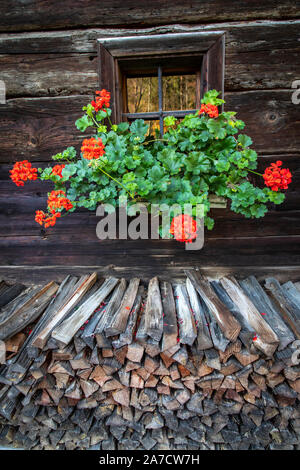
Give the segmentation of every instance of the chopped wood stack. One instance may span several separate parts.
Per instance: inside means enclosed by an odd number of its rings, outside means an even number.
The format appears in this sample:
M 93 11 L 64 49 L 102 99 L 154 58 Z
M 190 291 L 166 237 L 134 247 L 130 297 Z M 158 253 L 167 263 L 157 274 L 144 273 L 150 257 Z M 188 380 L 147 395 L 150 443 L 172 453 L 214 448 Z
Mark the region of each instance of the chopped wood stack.
M 109 278 L 98 280 L 96 273 L 78 278 L 70 275 L 59 285 L 55 283 L 27 288 L 21 285 L 10 286 L 0 282 L 0 436 L 0 443 L 31 449 L 101 449 L 105 450 L 166 449 L 202 450 L 209 449 L 300 449 L 300 370 L 297 340 L 300 336 L 300 292 L 297 285 L 290 282 L 280 285 L 276 279 L 268 278 L 263 288 L 253 276 L 238 282 L 233 276 L 210 282 L 197 271 L 187 271 L 186 278 L 173 284 L 153 278 L 148 285 L 135 278 L 128 282 L 124 279 Z

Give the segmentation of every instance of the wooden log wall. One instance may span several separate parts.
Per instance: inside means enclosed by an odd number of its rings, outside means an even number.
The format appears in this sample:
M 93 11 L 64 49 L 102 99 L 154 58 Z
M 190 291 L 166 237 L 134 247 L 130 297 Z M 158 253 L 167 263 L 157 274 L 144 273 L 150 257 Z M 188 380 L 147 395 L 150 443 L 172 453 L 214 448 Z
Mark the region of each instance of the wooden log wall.
M 195 269 L 182 272 L 182 280 L 162 281 L 155 276 L 148 284 L 134 277 L 128 282 L 114 277 L 98 278 L 95 273 L 80 277 L 69 275 L 61 282 L 27 288 L 23 285 L 0 283 L 0 444 L 36 450 L 84 449 L 99 450 L 208 450 L 300 450 L 300 392 L 299 341 L 300 282 L 280 283 L 271 276 L 260 284 L 253 275 L 239 282 L 232 276 L 224 276 L 218 281 L 212 281 Z M 26 321 L 18 321 L 22 312 L 27 312 Z M 35 300 L 35 309 L 29 308 Z
M 295 1 L 251 1 L 214 2 L 192 1 L 186 6 L 180 1 L 153 1 L 149 7 L 146 1 L 132 2 L 106 1 L 100 3 L 90 0 L 83 7 L 81 2 L 65 2 L 63 12 L 59 3 L 46 1 L 37 8 L 34 3 L 24 6 L 17 2 L 2 2 L 0 26 L 0 79 L 5 81 L 7 88 L 7 103 L 0 106 L 0 228 L 1 272 L 8 276 L 11 271 L 21 273 L 17 266 L 117 266 L 127 273 L 135 267 L 146 273 L 163 274 L 171 267 L 182 266 L 290 267 L 299 265 L 300 259 L 299 179 L 300 135 L 299 105 L 292 104 L 292 82 L 300 78 L 300 28 L 299 9 Z M 70 145 L 79 149 L 82 136 L 75 128 L 74 121 L 81 115 L 81 107 L 90 100 L 97 85 L 96 38 L 192 31 L 226 30 L 225 96 L 227 109 L 234 109 L 247 124 L 246 131 L 253 139 L 255 149 L 260 153 L 260 169 L 279 158 L 293 171 L 293 178 L 284 205 L 272 208 L 264 219 L 248 220 L 225 209 L 212 210 L 216 221 L 214 231 L 207 233 L 204 248 L 200 251 L 186 251 L 181 244 L 171 241 L 98 241 L 95 229 L 98 220 L 94 213 L 83 211 L 64 218 L 45 234 L 34 221 L 34 211 L 45 207 L 46 186 L 35 182 L 19 189 L 8 179 L 8 170 L 16 160 L 27 159 L 40 166 L 49 161 L 52 155 Z

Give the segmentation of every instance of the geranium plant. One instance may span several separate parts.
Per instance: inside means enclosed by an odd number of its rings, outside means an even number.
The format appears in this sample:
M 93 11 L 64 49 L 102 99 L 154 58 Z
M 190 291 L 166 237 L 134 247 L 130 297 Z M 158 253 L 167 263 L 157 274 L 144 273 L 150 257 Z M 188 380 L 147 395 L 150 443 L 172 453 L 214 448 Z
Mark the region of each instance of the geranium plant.
M 212 230 L 214 222 L 210 215 L 210 195 L 214 194 L 230 200 L 232 210 L 248 218 L 265 216 L 268 202 L 279 204 L 285 199 L 282 190 L 287 189 L 292 176 L 288 169 L 283 169 L 281 160 L 271 164 L 263 174 L 256 173 L 257 154 L 251 147 L 252 141 L 250 137 L 241 132 L 245 126 L 244 122 L 236 118 L 236 112 L 228 111 L 219 113 L 219 107 L 224 101 L 220 99 L 216 90 L 209 91 L 203 97 L 200 110 L 193 114 L 188 114 L 180 122 L 170 115 L 164 119 L 165 132 L 163 137 L 156 131 L 155 135 L 148 135 L 148 124 L 139 118 L 131 123 L 123 122 L 115 125 L 111 124 L 110 93 L 105 90 L 96 91 L 96 99 L 83 108 L 84 115 L 76 121 L 77 128 L 83 132 L 89 131 L 89 136 L 83 140 L 79 156 L 73 146 L 51 157 L 58 164 L 42 169 L 33 168 L 28 161 L 17 162 L 11 171 L 11 178 L 18 186 L 24 186 L 24 181 L 39 179 L 53 182 L 55 188 L 48 195 L 47 213 L 42 210 L 36 212 L 35 221 L 45 227 L 53 226 L 62 213 L 72 212 L 80 207 L 94 211 L 100 203 L 110 203 L 115 209 L 126 196 L 129 214 L 131 205 L 141 201 L 151 204 L 178 204 L 181 208 L 185 204 L 203 204 L 205 226 Z M 180 215 L 173 212 L 173 220 L 169 232 L 179 241 L 191 241 L 196 237 L 197 225 L 193 217 Z M 261 176 L 262 187 L 255 186 L 249 180 L 249 172 Z M 90 137 L 92 128 L 95 135 Z

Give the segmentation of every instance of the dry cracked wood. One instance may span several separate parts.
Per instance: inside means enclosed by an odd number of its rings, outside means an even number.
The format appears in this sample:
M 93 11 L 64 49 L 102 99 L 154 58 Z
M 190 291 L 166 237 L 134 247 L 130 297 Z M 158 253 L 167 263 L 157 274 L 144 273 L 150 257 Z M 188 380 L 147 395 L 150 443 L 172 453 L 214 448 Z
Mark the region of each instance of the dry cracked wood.
M 209 349 L 213 347 L 213 345 L 204 311 L 201 305 L 197 292 L 194 287 L 189 278 L 186 278 L 186 285 L 193 314 L 194 314 L 197 328 L 197 346 L 198 350 L 202 350 Z
M 128 345 L 132 343 L 135 331 L 137 319 L 140 310 L 142 299 L 144 292 L 144 287 L 140 286 L 132 308 L 129 316 L 126 328 L 124 332 L 120 334 L 118 340 L 112 341 L 112 345 L 116 348 L 120 348 L 123 346 Z
M 51 336 L 55 339 L 64 344 L 67 345 L 78 330 L 91 315 L 94 311 L 109 294 L 116 285 L 118 283 L 118 279 L 111 277 L 106 279 L 100 288 L 83 303 L 74 313 L 56 328 L 52 332 Z
M 187 344 L 191 346 L 194 342 L 197 336 L 197 330 L 195 321 L 189 301 L 189 299 L 186 288 L 184 284 L 175 284 L 174 289 L 176 307 L 177 313 L 179 332 L 179 339 L 181 344 Z
M 109 326 L 105 328 L 105 333 L 107 337 L 117 335 L 122 333 L 126 330 L 127 321 L 133 307 L 134 303 L 138 290 L 140 279 L 136 278 L 131 279 L 128 287 L 125 293 L 120 306 L 118 310 L 115 314 Z
M 161 297 L 159 286 L 158 278 L 156 276 L 150 280 L 148 287 L 148 292 L 146 305 L 145 310 L 145 333 L 151 338 L 156 341 L 160 341 L 163 331 L 163 313 Z
M 255 330 L 256 334 L 254 338 L 255 346 L 268 356 L 272 356 L 277 348 L 279 343 L 278 337 L 265 320 L 261 314 L 247 296 L 233 277 L 227 278 L 225 277 L 220 280 L 221 284 L 227 292 L 235 304 L 238 305 L 240 311 L 247 321 L 252 327 Z
M 5 315 L 5 318 L 2 317 L 0 321 L 0 339 L 7 339 L 23 329 L 27 325 L 37 319 L 45 309 L 52 297 L 56 292 L 59 286 L 55 282 L 51 282 L 42 288 L 33 289 L 23 298 L 22 303 L 12 310 L 9 315 Z
M 119 283 L 114 290 L 109 301 L 104 310 L 103 314 L 100 318 L 98 323 L 94 331 L 96 335 L 98 334 L 102 334 L 111 321 L 111 320 L 119 309 L 126 287 L 126 281 L 122 278 Z
M 280 341 L 278 349 L 279 350 L 285 349 L 287 345 L 294 341 L 295 337 L 290 329 L 283 320 L 281 316 L 276 309 L 274 303 L 272 303 L 269 297 L 254 276 L 251 276 L 246 279 L 241 281 L 240 280 L 240 284 L 249 298 L 260 312 L 264 314 L 264 319 L 270 326 L 277 335 Z
M 234 342 L 237 338 L 241 329 L 241 327 L 237 320 L 233 316 L 229 310 L 220 300 L 212 288 L 207 280 L 197 272 L 193 270 L 187 272 L 187 274 L 192 283 L 195 288 L 199 293 L 205 302 L 208 307 L 210 311 L 214 316 L 225 337 L 229 340 Z
M 174 300 L 172 285 L 168 282 L 163 281 L 161 284 L 161 294 L 163 310 L 163 332 L 162 345 L 161 350 L 165 351 L 178 344 L 177 341 L 178 333 L 177 318 L 176 313 L 175 298 Z
M 278 281 L 274 278 L 267 278 L 265 284 L 266 289 L 269 291 L 281 311 L 281 314 L 285 321 L 290 327 L 297 338 L 300 339 L 300 308 L 298 304 L 287 295 L 285 290 L 281 287 Z
M 59 310 L 55 312 L 55 313 L 51 319 L 35 339 L 33 345 L 40 348 L 44 347 L 51 333 L 54 329 L 67 315 L 76 305 L 88 290 L 96 281 L 97 277 L 97 273 L 93 273 L 92 275 L 84 277 L 79 286 L 76 286 L 76 288 L 72 294 L 65 302 Z

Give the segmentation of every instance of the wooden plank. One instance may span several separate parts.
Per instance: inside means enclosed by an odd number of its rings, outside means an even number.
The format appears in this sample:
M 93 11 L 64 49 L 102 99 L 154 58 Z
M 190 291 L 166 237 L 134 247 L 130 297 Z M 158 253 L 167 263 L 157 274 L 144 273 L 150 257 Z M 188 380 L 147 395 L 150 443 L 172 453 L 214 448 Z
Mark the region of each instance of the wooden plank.
M 41 289 L 36 290 L 34 289 L 28 297 L 24 299 L 23 303 L 7 316 L 2 311 L 0 322 L 0 339 L 7 339 L 20 331 L 31 322 L 38 318 L 45 309 L 52 297 L 56 292 L 59 286 L 52 281 Z
M 120 334 L 124 332 L 126 328 L 128 317 L 133 307 L 134 303 L 137 293 L 140 281 L 139 277 L 131 279 L 128 287 L 121 302 L 120 306 L 118 310 L 115 314 L 110 323 L 105 329 L 105 333 L 107 337 L 116 335 Z
M 163 314 L 161 297 L 158 279 L 159 278 L 155 277 L 150 280 L 148 287 L 148 291 L 146 304 L 145 311 L 145 333 L 151 338 L 156 341 L 160 341 L 161 337 L 163 333 Z
M 171 283 L 163 281 L 161 284 L 161 296 L 163 311 L 163 333 L 161 349 L 162 352 L 167 350 L 178 344 L 177 340 L 178 336 L 178 331 L 176 311 L 175 300 L 174 301 L 173 291 Z
M 277 336 L 254 305 L 241 289 L 234 277 L 227 278 L 225 277 L 220 280 L 221 284 L 227 292 L 235 304 L 238 305 L 240 311 L 255 331 L 256 332 L 255 341 L 255 346 L 268 356 L 272 356 L 277 348 L 279 343 L 279 340 Z
M 156 1 L 150 4 L 144 0 L 142 0 L 137 4 L 132 4 L 129 11 L 128 4 L 118 0 L 112 4 L 109 0 L 103 0 L 100 5 L 94 0 L 88 0 L 83 10 L 81 4 L 67 0 L 64 5 L 64 10 L 58 11 L 57 5 L 49 0 L 45 0 L 37 10 L 34 4 L 28 5 L 26 9 L 16 1 L 2 4 L 2 22 L 0 30 L 5 32 L 22 31 L 55 30 L 74 29 L 91 27 L 96 27 L 100 25 L 115 27 L 119 25 L 128 27 L 132 25 L 163 25 L 177 22 L 191 24 L 199 23 L 204 24 L 214 21 L 228 21 L 239 22 L 253 19 L 258 20 L 280 20 L 283 15 L 287 18 L 298 18 L 298 4 L 291 0 L 286 0 L 284 4 L 284 13 L 281 4 L 273 0 L 266 0 L 262 9 L 261 4 L 251 4 L 246 0 L 241 0 L 237 2 L 227 2 L 225 10 L 221 0 L 216 0 L 213 4 L 208 0 L 188 4 L 175 0 L 171 3 L 164 0 Z M 72 15 L 68 14 L 72 10 Z
M 197 349 L 202 350 L 209 349 L 213 347 L 213 345 L 204 311 L 202 307 L 196 290 L 188 277 L 186 280 L 186 286 L 189 297 L 191 308 L 195 317 L 196 324 L 197 328 Z
M 50 336 L 53 330 L 68 314 L 76 305 L 93 284 L 96 282 L 97 277 L 97 273 L 94 272 L 93 274 L 83 280 L 80 284 L 62 306 L 55 314 L 35 339 L 33 345 L 42 349 L 45 345 L 47 340 Z
M 197 336 L 197 330 L 195 321 L 189 301 L 189 298 L 184 284 L 174 284 L 174 290 L 176 307 L 178 323 L 179 333 L 179 339 L 181 344 L 187 344 L 191 346 L 194 342 Z
M 216 320 L 222 331 L 227 339 L 234 342 L 237 338 L 241 329 L 241 327 L 237 320 L 233 317 L 231 313 L 219 299 L 211 287 L 208 281 L 196 271 L 186 271 L 187 276 L 188 276 L 195 288 L 199 293 L 203 299 L 214 316 Z
M 279 282 L 274 278 L 266 278 L 265 287 L 269 291 L 277 306 L 280 308 L 281 314 L 284 320 L 289 326 L 297 338 L 300 339 L 300 308 L 296 304 L 291 298 L 287 296 L 285 290 L 281 288 Z
M 240 284 L 249 298 L 253 303 L 259 312 L 264 313 L 264 319 L 271 327 L 278 337 L 280 342 L 277 350 L 285 349 L 290 343 L 294 341 L 295 337 L 290 329 L 283 320 L 279 312 L 278 312 L 268 296 L 255 277 L 251 276 L 244 280 L 240 281 Z
M 64 344 L 68 344 L 78 330 L 91 315 L 93 312 L 99 305 L 109 294 L 116 285 L 118 283 L 118 279 L 111 277 L 106 279 L 100 288 L 91 296 L 68 318 L 52 331 L 51 336 L 55 339 Z

